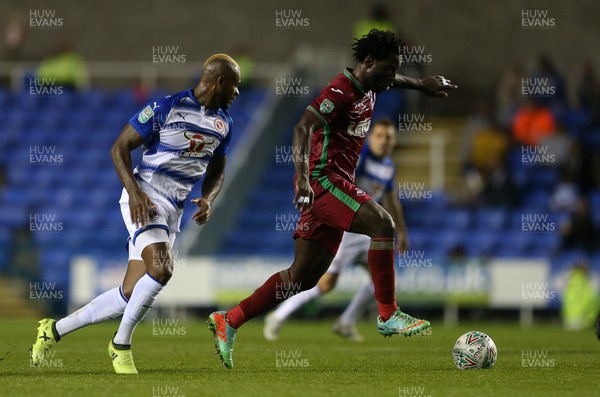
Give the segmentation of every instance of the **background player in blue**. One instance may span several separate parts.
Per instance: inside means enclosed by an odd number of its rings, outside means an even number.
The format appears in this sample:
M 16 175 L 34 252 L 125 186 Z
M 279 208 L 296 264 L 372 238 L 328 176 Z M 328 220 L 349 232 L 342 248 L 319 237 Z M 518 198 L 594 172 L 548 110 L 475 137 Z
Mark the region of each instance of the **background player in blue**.
M 224 54 L 214 54 L 204 62 L 201 79 L 196 87 L 147 104 L 129 121 L 112 147 L 111 153 L 116 171 L 124 187 L 120 202 L 123 219 L 130 235 L 128 243 L 129 257 L 128 266 L 122 285 L 100 295 L 82 308 L 61 320 L 41 319 L 36 341 L 31 350 L 31 362 L 37 366 L 55 343 L 68 334 L 84 326 L 123 315 L 120 325 L 108 348 L 115 372 L 122 374 L 137 374 L 130 347 L 135 328 L 151 308 L 158 294 L 170 279 L 173 272 L 172 247 L 179 230 L 183 205 L 194 185 L 204 175 L 201 198 L 191 200 L 199 207 L 192 218 L 199 226 L 209 219 L 212 205 L 222 186 L 228 146 L 232 131 L 232 121 L 226 109 L 239 94 L 238 87 L 241 81 L 239 67 L 234 59 Z M 142 163 L 132 170 L 131 151 L 143 145 Z
M 371 130 L 367 136 L 367 144 L 363 147 L 355 173 L 356 185 L 372 197 L 376 202 L 381 204 L 391 215 L 396 226 L 397 239 L 400 251 L 405 251 L 408 247 L 408 236 L 400 202 L 395 187 L 396 166 L 389 156 L 394 148 L 396 141 L 396 129 L 394 123 L 388 119 L 380 119 L 372 124 Z M 370 240 L 369 236 L 353 233 L 345 232 L 338 251 L 327 271 L 320 279 L 316 286 L 291 297 L 279 305 L 277 309 L 266 317 L 263 331 L 264 337 L 268 340 L 278 340 L 279 332 L 285 321 L 292 313 L 308 302 L 330 292 L 336 286 L 340 273 L 350 265 L 358 263 L 366 266 Z M 337 334 L 351 340 L 359 341 L 363 339 L 356 329 L 355 325 L 359 317 L 374 298 L 374 289 L 371 281 L 357 292 L 345 312 L 333 326 L 333 331 Z

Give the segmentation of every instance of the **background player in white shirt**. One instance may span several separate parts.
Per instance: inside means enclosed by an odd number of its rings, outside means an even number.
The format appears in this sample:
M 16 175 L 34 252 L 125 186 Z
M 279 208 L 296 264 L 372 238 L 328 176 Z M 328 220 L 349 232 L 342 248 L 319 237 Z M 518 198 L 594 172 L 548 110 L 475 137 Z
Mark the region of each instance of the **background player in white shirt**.
M 64 336 L 84 326 L 123 316 L 117 332 L 107 347 L 115 372 L 122 374 L 137 374 L 131 351 L 132 336 L 135 328 L 151 308 L 158 294 L 170 279 L 173 271 L 172 246 L 179 231 L 183 205 L 195 184 L 204 175 L 201 198 L 192 200 L 199 208 L 192 218 L 199 226 L 209 220 L 212 204 L 222 187 L 228 145 L 231 138 L 232 121 L 226 109 L 239 94 L 238 87 L 241 81 L 239 65 L 226 54 L 214 54 L 203 64 L 202 77 L 196 87 L 150 103 L 131 118 L 112 147 L 111 153 L 116 171 L 124 187 L 120 202 L 122 215 L 129 234 L 128 248 L 129 258 L 127 270 L 121 286 L 103 293 L 79 310 L 60 320 L 41 319 L 36 341 L 31 350 L 31 363 L 39 366 L 49 349 Z M 143 145 L 142 162 L 133 170 L 130 152 Z
M 396 129 L 394 123 L 388 119 L 382 119 L 373 123 L 371 131 L 367 137 L 367 144 L 363 149 L 356 170 L 356 185 L 363 190 L 384 207 L 391 215 L 396 226 L 397 238 L 400 251 L 408 249 L 408 240 L 406 227 L 401 206 L 395 187 L 395 165 L 389 156 L 394 148 L 396 141 Z M 264 337 L 268 340 L 278 340 L 280 330 L 286 319 L 303 305 L 328 293 L 336 286 L 340 274 L 344 269 L 353 264 L 367 265 L 367 255 L 370 243 L 370 236 L 347 232 L 344 235 L 338 251 L 326 273 L 322 276 L 316 286 L 291 297 L 279 305 L 277 309 L 266 317 L 263 331 Z M 357 291 L 348 307 L 333 327 L 335 333 L 351 340 L 361 341 L 362 337 L 356 329 L 355 324 L 368 305 L 374 298 L 374 288 L 372 282 L 369 283 Z

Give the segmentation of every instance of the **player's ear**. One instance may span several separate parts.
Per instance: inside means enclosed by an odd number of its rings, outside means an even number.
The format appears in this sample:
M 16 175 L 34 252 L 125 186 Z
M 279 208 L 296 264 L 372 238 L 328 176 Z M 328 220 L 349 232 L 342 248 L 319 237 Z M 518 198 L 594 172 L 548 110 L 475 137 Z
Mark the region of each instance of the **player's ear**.
M 366 69 L 371 69 L 373 66 L 375 61 L 374 60 L 374 59 L 369 56 L 368 56 L 366 57 L 365 58 L 363 64 L 368 68 Z

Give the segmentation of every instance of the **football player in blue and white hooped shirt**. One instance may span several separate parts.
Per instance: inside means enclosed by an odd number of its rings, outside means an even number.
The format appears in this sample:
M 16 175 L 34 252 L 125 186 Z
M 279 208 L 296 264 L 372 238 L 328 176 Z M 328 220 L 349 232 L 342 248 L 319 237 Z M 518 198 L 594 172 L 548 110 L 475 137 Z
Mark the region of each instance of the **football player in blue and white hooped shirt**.
M 366 192 L 392 216 L 396 229 L 397 239 L 400 252 L 405 251 L 408 247 L 408 240 L 407 231 L 402 209 L 395 186 L 396 166 L 389 156 L 396 144 L 396 129 L 394 123 L 388 119 L 380 119 L 371 124 L 371 129 L 367 137 L 367 144 L 363 147 L 355 172 L 355 185 Z M 285 320 L 295 311 L 308 302 L 330 292 L 336 286 L 340 273 L 350 265 L 356 263 L 365 263 L 370 243 L 370 236 L 347 232 L 344 235 L 338 251 L 326 272 L 320 279 L 317 285 L 310 289 L 297 294 L 280 304 L 277 309 L 267 316 L 263 333 L 267 340 L 276 340 Z M 374 298 L 374 290 L 373 285 L 370 280 L 367 285 L 357 291 L 350 304 L 333 328 L 334 332 L 343 337 L 352 340 L 359 341 L 363 339 L 356 329 L 355 324 Z
M 131 118 L 112 147 L 111 153 L 116 171 L 124 187 L 120 202 L 122 215 L 130 236 L 128 244 L 129 254 L 128 268 L 121 286 L 104 293 L 76 312 L 58 321 L 47 319 L 41 320 L 37 338 L 31 353 L 32 363 L 39 365 L 47 351 L 64 336 L 86 325 L 96 323 L 123 315 L 118 331 L 108 347 L 115 372 L 125 374 L 137 374 L 131 351 L 131 340 L 134 329 L 151 308 L 158 294 L 170 279 L 173 270 L 172 247 L 179 230 L 183 205 L 195 184 L 204 176 L 201 198 L 191 200 L 199 207 L 192 218 L 199 226 L 209 220 L 212 203 L 222 187 L 228 145 L 231 139 L 232 120 L 226 109 L 239 94 L 238 87 L 241 81 L 239 66 L 234 59 L 224 54 L 215 54 L 207 59 L 203 66 L 202 78 L 196 87 L 149 103 Z M 142 161 L 136 168 L 132 168 L 131 151 L 143 145 Z

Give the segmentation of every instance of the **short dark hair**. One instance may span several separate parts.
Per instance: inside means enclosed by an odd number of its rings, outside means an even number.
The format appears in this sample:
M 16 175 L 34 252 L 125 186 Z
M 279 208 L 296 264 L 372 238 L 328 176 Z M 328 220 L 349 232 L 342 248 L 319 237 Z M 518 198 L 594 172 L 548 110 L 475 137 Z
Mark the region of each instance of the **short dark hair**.
M 359 62 L 363 62 L 368 56 L 376 60 L 382 60 L 387 58 L 391 55 L 400 55 L 400 47 L 404 45 L 404 42 L 393 33 L 389 31 L 382 31 L 377 29 L 373 29 L 366 35 L 364 35 L 360 38 L 355 38 L 352 46 L 354 59 Z
M 393 127 L 395 130 L 396 126 L 392 120 L 390 118 L 386 117 L 382 117 L 377 119 L 371 124 L 371 129 L 372 129 L 376 126 L 380 125 L 384 127 Z

